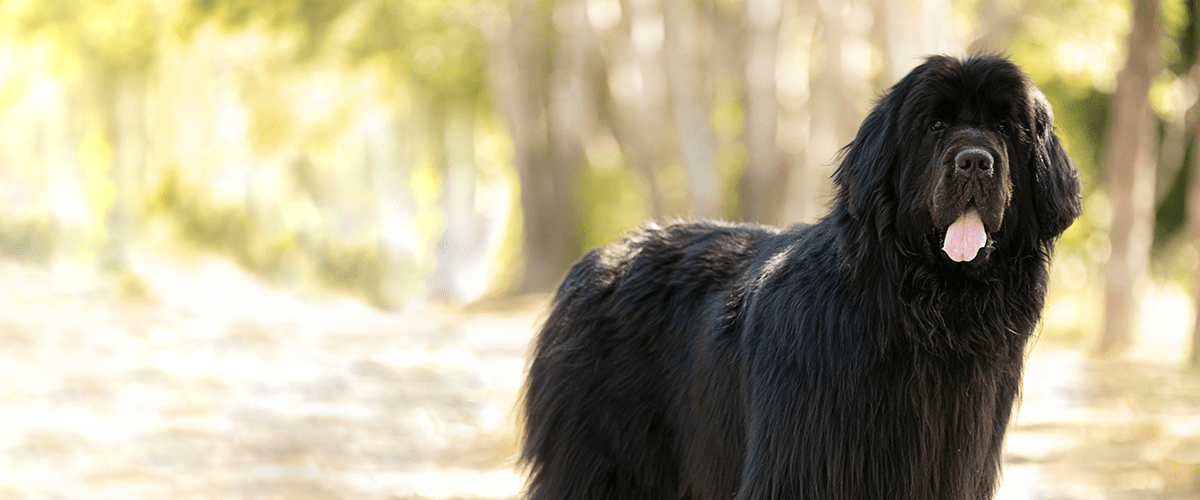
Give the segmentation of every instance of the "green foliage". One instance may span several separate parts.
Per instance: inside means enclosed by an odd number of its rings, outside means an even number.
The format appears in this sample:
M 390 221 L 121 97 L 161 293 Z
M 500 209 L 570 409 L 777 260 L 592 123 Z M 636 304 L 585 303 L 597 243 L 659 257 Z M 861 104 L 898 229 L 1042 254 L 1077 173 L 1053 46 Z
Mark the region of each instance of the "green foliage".
M 352 63 L 362 63 L 383 60 L 387 66 L 387 72 L 402 80 L 410 81 L 429 95 L 437 108 L 448 101 L 488 103 L 484 56 L 487 52 L 477 26 L 475 2 L 460 0 L 426 1 L 412 0 L 388 0 L 373 4 L 364 2 L 361 16 L 356 21 L 355 35 L 348 40 L 346 51 Z
M 205 25 L 215 25 L 228 34 L 260 33 L 286 49 L 273 51 L 261 70 L 239 76 L 239 86 L 249 112 L 249 140 L 258 156 L 301 152 L 294 195 L 311 200 L 317 207 L 337 211 L 343 200 L 362 196 L 344 190 L 362 183 L 340 181 L 337 176 L 364 174 L 340 155 L 348 136 L 361 122 L 363 108 L 379 102 L 394 107 L 388 111 L 401 118 L 402 156 L 385 160 L 401 162 L 399 176 L 415 208 L 409 220 L 423 246 L 442 230 L 441 183 L 423 181 L 440 179 L 447 144 L 442 136 L 449 109 L 468 109 L 488 116 L 492 113 L 486 77 L 486 49 L 479 26 L 479 15 L 488 8 L 467 0 L 353 0 L 342 2 L 314 0 L 286 0 L 266 4 L 241 0 L 187 0 L 181 7 L 176 31 L 186 45 Z M 420 254 L 406 262 L 391 262 L 382 255 L 379 241 L 348 241 L 340 233 L 323 226 L 297 234 L 263 235 L 242 206 L 217 206 L 198 199 L 176 204 L 169 213 L 183 234 L 209 248 L 230 255 L 247 268 L 263 272 L 279 267 L 301 271 L 327 287 L 349 290 L 381 305 L 397 301 L 395 288 L 407 289 L 419 282 Z M 299 82 L 329 75 L 369 75 L 379 96 L 358 101 L 343 93 L 323 111 L 320 120 L 307 120 L 295 107 L 309 95 Z
M 218 252 L 231 257 L 242 266 L 276 281 L 284 281 L 294 273 L 300 254 L 300 246 L 295 234 L 266 234 L 258 228 L 244 205 L 215 203 L 204 188 L 183 182 L 177 170 L 167 169 L 160 184 L 150 195 L 147 210 L 149 216 L 165 218 L 170 224 L 178 241 L 187 242 L 196 248 Z
M 364 297 L 375 306 L 383 308 L 394 306 L 395 297 L 388 296 L 384 279 L 386 275 L 386 262 L 381 255 L 377 243 L 351 243 L 333 240 L 328 240 L 310 246 L 310 253 L 320 282 L 331 288 L 345 290 Z
M 142 277 L 132 272 L 123 272 L 117 278 L 117 292 L 119 297 L 125 301 L 136 302 L 141 302 L 150 299 L 152 295 L 148 285 Z
M 257 22 L 264 24 L 271 32 L 284 33 L 295 37 L 299 40 L 297 56 L 303 59 L 311 58 L 318 53 L 338 18 L 354 6 L 355 2 L 331 0 L 286 0 L 263 2 L 252 0 L 189 0 L 184 5 L 177 33 L 188 41 L 199 27 L 209 21 L 214 21 L 227 30 L 234 31 L 245 29 Z
M 1057 76 L 1051 79 L 1039 82 L 1039 86 L 1048 98 L 1054 111 L 1057 133 L 1064 142 L 1064 146 L 1079 168 L 1087 190 L 1099 188 L 1104 177 L 1103 154 L 1110 111 L 1110 96 L 1094 86 L 1085 86 Z
M 9 49 L 24 64 L 52 66 L 33 77 L 19 68 L 0 72 L 0 107 L 25 101 L 43 73 L 61 78 L 69 104 L 80 109 L 69 156 L 78 160 L 91 233 L 104 232 L 105 213 L 128 196 L 147 202 L 145 214 L 190 247 L 229 256 L 244 267 L 282 284 L 309 278 L 326 288 L 350 291 L 382 306 L 397 301 L 396 286 L 415 288 L 436 264 L 431 249 L 448 223 L 446 191 L 449 110 L 468 110 L 476 152 L 460 155 L 474 162 L 476 184 L 498 177 L 515 178 L 512 140 L 499 125 L 486 59 L 498 55 L 486 36 L 510 26 L 528 35 L 530 67 L 545 74 L 527 78 L 533 98 L 550 99 L 562 33 L 561 2 L 529 1 L 529 16 L 514 11 L 513 3 L 470 0 L 187 0 L 176 4 L 144 0 L 0 2 L 0 39 L 13 40 Z M 1007 53 L 1030 72 L 1054 107 L 1059 134 L 1083 174 L 1087 200 L 1102 193 L 1109 102 L 1121 64 L 1130 13 L 1127 1 L 1024 2 Z M 624 63 L 633 31 L 628 2 L 619 24 L 595 31 L 587 55 L 594 114 L 583 117 L 593 136 L 584 138 L 587 162 L 580 168 L 574 199 L 580 224 L 581 251 L 610 242 L 652 216 L 648 178 L 625 157 L 617 137 L 625 139 L 606 80 Z M 711 47 L 706 86 L 725 213 L 737 214 L 740 180 L 746 163 L 743 71 L 739 43 L 745 17 L 743 1 L 720 0 L 703 12 L 715 41 L 735 43 Z M 306 225 L 266 225 L 244 201 L 218 202 L 205 181 L 181 178 L 174 144 L 212 145 L 210 138 L 187 142 L 179 136 L 208 134 L 226 125 L 226 111 L 245 122 L 221 152 L 188 164 L 203 177 L 215 161 L 278 163 L 281 156 L 300 158 L 268 211 L 312 210 Z M 123 139 L 110 118 L 120 118 L 116 89 L 130 75 L 145 83 L 148 151 L 145 177 L 163 179 L 145 192 L 118 192 L 112 163 Z M 159 68 L 159 60 L 191 52 L 236 60 L 211 72 L 228 81 L 198 83 L 196 88 L 167 95 L 219 95 L 221 109 L 191 125 L 170 102 L 155 102 L 157 89 L 182 83 Z M 1163 53 L 1169 77 L 1186 73 L 1197 60 L 1197 0 L 1163 0 Z M 44 261 L 56 244 L 58 229 L 52 215 L 13 218 L 0 212 L 0 253 L 29 261 Z M 382 250 L 371 196 L 400 196 L 413 254 L 397 263 Z M 653 166 L 658 200 L 667 214 L 687 213 L 687 179 L 670 142 Z M 1191 169 L 1180 171 L 1158 211 L 1155 248 L 1164 248 L 1182 224 L 1185 188 Z M 1099 220 L 1082 221 L 1061 239 L 1066 252 L 1085 256 L 1107 229 Z M 381 160 L 361 151 L 364 135 L 397 133 L 370 129 L 365 116 L 385 116 L 400 135 Z M 371 192 L 372 161 L 387 161 L 401 187 Z M 510 224 L 500 254 L 507 263 L 518 261 L 520 224 Z M 311 98 L 324 77 L 333 82 L 325 99 Z M 341 231 L 331 213 L 353 220 L 354 231 Z M 678 138 L 668 126 L 649 141 L 674 141 Z M 475 201 L 474 209 L 498 210 L 497 204 Z M 980 1 L 955 5 L 974 14 Z M 511 200 L 505 209 L 520 212 L 520 204 Z
M 1187 213 L 1187 195 L 1188 187 L 1192 181 L 1193 168 L 1187 168 L 1191 165 L 1186 165 L 1180 169 L 1169 184 L 1169 189 L 1156 209 L 1154 242 L 1153 246 L 1156 254 L 1161 253 L 1175 236 L 1179 235 L 1185 224 Z M 1187 154 L 1186 158 L 1192 158 L 1191 148 L 1196 147 L 1193 143 Z
M 1169 70 L 1175 74 L 1182 74 L 1187 72 L 1196 61 L 1197 42 L 1196 37 L 1196 0 L 1164 0 L 1162 7 L 1162 14 L 1164 27 L 1163 46 L 1163 54 Z
M 0 214 L 0 255 L 23 262 L 34 264 L 47 264 L 56 244 L 55 229 L 54 225 L 47 217 L 35 217 L 17 218 Z
M 182 180 L 177 170 L 168 169 L 149 200 L 147 210 L 151 217 L 165 220 L 174 234 L 173 240 L 185 243 L 195 250 L 208 251 L 231 257 L 244 268 L 275 283 L 285 285 L 293 284 L 310 275 L 325 289 L 346 291 L 364 298 L 377 307 L 393 307 L 408 292 L 401 290 L 401 297 L 392 292 L 384 277 L 413 271 L 409 269 L 390 270 L 387 266 L 411 267 L 412 263 L 401 262 L 389 263 L 382 253 L 378 242 L 346 242 L 323 233 L 282 230 L 271 232 L 259 227 L 245 205 L 216 203 L 203 187 Z M 411 287 L 414 283 L 402 280 L 400 287 Z
M 716 164 L 723 187 L 724 198 L 721 205 L 724 214 L 742 214 L 741 189 L 736 188 L 742 183 L 742 175 L 746 168 L 747 154 L 745 145 L 741 140 L 745 125 L 745 114 L 742 83 L 728 76 L 719 80 L 714 95 L 712 110 L 709 119 L 717 138 Z
M 251 77 L 242 80 L 242 88 L 248 97 L 247 102 L 250 117 L 249 140 L 259 154 L 268 154 L 280 150 L 289 145 L 292 140 L 303 132 L 297 129 L 298 119 L 288 95 L 284 94 L 274 87 L 272 79 Z M 304 135 L 315 136 L 323 135 L 318 132 Z M 339 120 L 328 120 L 333 123 Z
M 418 87 L 431 101 L 487 102 L 484 43 L 478 28 L 478 2 L 463 0 L 426 1 L 422 0 L 286 0 L 265 3 L 252 0 L 189 0 L 184 6 L 178 31 L 185 40 L 189 40 L 200 26 L 212 21 L 228 31 L 246 30 L 261 25 L 276 36 L 285 35 L 297 39 L 296 62 L 318 64 L 336 62 L 373 67 L 383 77 Z
M 152 66 L 155 60 L 158 34 L 161 18 L 155 3 L 142 0 L 117 0 L 109 2 L 84 2 L 73 0 L 41 0 L 7 5 L 17 38 L 38 40 L 48 44 L 57 51 L 84 59 L 106 73 L 125 72 L 142 72 Z
M 1124 38 L 1129 28 L 1130 7 L 1124 3 L 1072 0 L 1064 2 L 1044 2 L 1026 6 L 1029 10 L 1010 45 L 1011 56 L 1028 71 L 1046 95 L 1055 111 L 1055 121 L 1059 133 L 1086 179 L 1098 179 L 1101 175 L 1108 111 L 1108 100 L 1115 87 L 1115 75 L 1123 63 Z M 1088 184 L 1084 189 L 1092 189 L 1099 186 Z
M 582 254 L 591 248 L 608 244 L 616 240 L 623 234 L 649 219 L 651 211 L 649 205 L 650 194 L 643 177 L 635 170 L 630 168 L 593 168 L 582 168 L 577 195 L 579 214 L 586 221 L 582 228 L 581 243 L 578 254 Z

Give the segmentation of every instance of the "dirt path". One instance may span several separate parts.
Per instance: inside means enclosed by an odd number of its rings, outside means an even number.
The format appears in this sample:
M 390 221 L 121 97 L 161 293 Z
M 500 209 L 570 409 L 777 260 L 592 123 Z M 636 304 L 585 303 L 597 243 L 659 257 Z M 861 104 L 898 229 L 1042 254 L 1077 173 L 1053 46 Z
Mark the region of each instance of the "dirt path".
M 1091 360 L 1078 351 L 1037 345 L 1030 357 L 1024 382 L 1023 401 L 1014 424 L 1007 437 L 1006 482 L 1000 498 L 1025 499 L 1149 499 L 1200 500 L 1200 372 L 1157 363 Z
M 263 286 L 226 264 L 211 263 L 190 271 L 162 268 L 146 273 L 154 299 L 138 303 L 119 299 L 114 286 L 96 278 L 61 275 L 0 263 L 0 426 L 0 498 L 259 499 L 515 498 L 521 478 L 511 469 L 515 446 L 511 411 L 525 363 L 528 341 L 545 304 L 538 297 L 456 311 L 429 305 L 399 313 L 380 313 L 351 301 L 303 301 Z M 1003 499 L 1200 498 L 1200 375 L 1162 366 L 1092 362 L 1072 351 L 1039 347 L 1031 357 L 1023 407 L 1010 437 Z
M 156 300 L 129 304 L 103 283 L 9 266 L 0 269 L 0 423 L 0 498 L 402 498 L 412 495 L 504 498 L 519 491 L 519 479 L 509 464 L 515 447 L 510 416 L 537 308 L 522 303 L 509 310 L 456 314 L 434 307 L 387 315 L 351 302 L 308 303 L 274 292 L 220 263 L 189 273 L 157 273 L 152 284 Z

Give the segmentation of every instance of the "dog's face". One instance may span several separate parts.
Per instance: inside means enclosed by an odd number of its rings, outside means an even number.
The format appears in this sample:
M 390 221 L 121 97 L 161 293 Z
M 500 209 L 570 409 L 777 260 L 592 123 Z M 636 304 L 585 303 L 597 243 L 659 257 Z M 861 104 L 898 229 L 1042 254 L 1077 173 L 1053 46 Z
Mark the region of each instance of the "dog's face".
M 1046 248 L 1079 214 L 1079 182 L 1075 168 L 1053 132 L 1052 113 L 1044 96 L 1020 69 L 1002 57 L 974 57 L 964 60 L 938 56 L 928 59 L 887 92 L 863 124 L 835 176 L 839 189 L 837 202 L 853 220 L 874 230 L 878 239 L 898 239 L 905 252 L 954 266 L 985 267 L 994 251 L 1032 245 Z
M 924 129 L 919 146 L 908 151 L 913 156 L 903 163 L 911 167 L 900 173 L 918 193 L 913 209 L 927 214 L 935 229 L 930 242 L 952 261 L 968 263 L 977 259 L 986 260 L 992 249 L 997 232 L 1001 229 L 1013 195 L 1013 167 L 1022 168 L 1012 162 L 1032 141 L 1025 131 L 1035 127 L 1028 112 L 1031 87 L 1020 74 L 1007 71 L 990 71 L 946 60 L 932 60 L 910 94 L 921 98 L 907 100 L 904 104 L 915 129 Z

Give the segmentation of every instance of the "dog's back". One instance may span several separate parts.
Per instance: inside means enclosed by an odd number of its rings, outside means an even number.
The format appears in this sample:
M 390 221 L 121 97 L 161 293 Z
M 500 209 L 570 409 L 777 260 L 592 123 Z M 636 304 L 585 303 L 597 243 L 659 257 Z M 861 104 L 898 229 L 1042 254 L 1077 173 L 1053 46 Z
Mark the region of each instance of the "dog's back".
M 673 498 L 680 494 L 680 468 L 689 466 L 676 460 L 689 444 L 676 435 L 681 405 L 668 402 L 683 400 L 692 375 L 683 368 L 692 366 L 692 335 L 724 335 L 740 302 L 746 269 L 752 263 L 757 243 L 773 230 L 755 226 L 705 222 L 658 227 L 647 226 L 627 236 L 622 242 L 591 251 L 572 268 L 557 293 L 552 310 L 537 339 L 524 395 L 525 443 L 521 459 L 531 468 L 530 499 L 594 498 L 601 499 Z

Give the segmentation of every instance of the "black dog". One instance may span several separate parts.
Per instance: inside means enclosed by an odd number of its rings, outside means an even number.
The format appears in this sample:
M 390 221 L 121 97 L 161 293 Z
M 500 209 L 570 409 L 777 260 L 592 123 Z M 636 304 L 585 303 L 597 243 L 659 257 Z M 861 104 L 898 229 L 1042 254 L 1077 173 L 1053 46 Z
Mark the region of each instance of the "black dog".
M 999 57 L 978 56 L 963 60 L 933 56 L 892 87 L 865 120 L 834 175 L 837 189 L 830 214 L 816 224 L 782 229 L 710 222 L 641 228 L 620 243 L 592 251 L 572 268 L 554 299 L 554 307 L 538 337 L 524 395 L 525 439 L 522 460 L 530 469 L 530 499 L 983 499 L 993 497 L 1004 435 L 1021 378 L 1026 344 L 1042 312 L 1053 243 L 1080 213 L 1080 185 L 1074 166 L 1054 134 L 1051 110 L 1043 95 L 1017 66 Z

